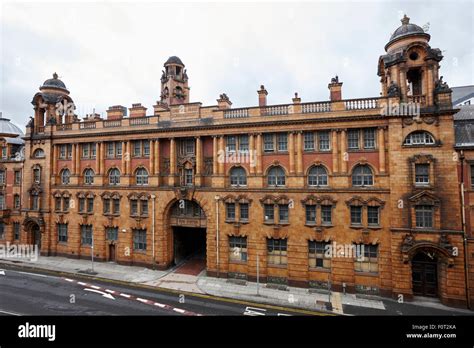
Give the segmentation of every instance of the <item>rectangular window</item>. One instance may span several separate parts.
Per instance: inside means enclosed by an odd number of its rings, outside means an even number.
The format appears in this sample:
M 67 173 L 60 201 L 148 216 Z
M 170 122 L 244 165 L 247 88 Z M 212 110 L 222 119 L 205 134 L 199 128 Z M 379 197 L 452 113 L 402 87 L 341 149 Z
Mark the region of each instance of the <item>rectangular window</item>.
M 193 186 L 193 170 L 191 169 L 184 169 L 184 182 L 186 186 Z
M 92 213 L 93 212 L 93 208 L 95 207 L 93 207 L 94 199 L 92 198 L 87 198 L 87 211 L 88 213 Z
M 92 245 L 93 234 L 92 225 L 81 225 L 81 244 L 84 245 Z
M 332 206 L 330 205 L 322 205 L 321 208 L 321 221 L 323 225 L 328 225 L 332 224 Z
M 138 250 L 145 251 L 147 246 L 146 235 L 146 229 L 133 229 L 133 236 L 134 250 Z
M 7 159 L 7 147 L 5 146 L 3 147 L 2 148 L 2 157 L 3 159 Z
M 85 158 L 89 158 L 89 144 L 83 144 L 81 145 L 82 149 L 82 157 Z
M 415 207 L 416 223 L 416 227 L 425 228 L 432 228 L 433 226 L 433 207 L 428 205 L 419 205 Z
M 374 149 L 375 147 L 375 135 L 376 133 L 374 128 L 366 128 L 368 129 L 364 129 L 364 148 L 367 149 Z
M 247 203 L 240 203 L 240 207 L 239 205 L 240 211 L 240 221 L 248 221 L 249 219 L 249 204 Z
M 114 143 L 112 142 L 108 142 L 106 143 L 107 153 L 107 157 L 109 158 L 113 158 L 115 154 L 114 151 Z
M 14 184 L 16 185 L 20 185 L 21 183 L 21 172 L 20 170 L 16 170 L 14 173 Z
M 186 139 L 184 144 L 185 150 L 185 154 L 188 154 L 193 155 L 195 152 L 195 143 L 194 139 Z
M 15 194 L 14 197 L 14 209 L 20 209 L 20 204 L 21 206 L 20 200 L 20 196 L 17 194 Z
M 288 204 L 279 204 L 279 223 L 288 223 L 289 219 L 289 209 Z
M 359 149 L 359 133 L 360 133 L 358 129 L 350 129 L 347 131 L 347 135 L 348 149 Z
M 147 216 L 148 214 L 148 201 L 143 199 L 141 201 L 141 215 L 143 216 Z
M 379 207 L 369 206 L 367 207 L 368 219 L 368 225 L 371 226 L 377 226 L 380 224 L 379 217 L 380 210 Z
M 104 198 L 103 201 L 103 213 L 106 214 L 110 213 L 110 199 L 108 198 Z
M 245 237 L 236 237 L 233 236 L 229 237 L 229 261 L 240 262 L 247 262 L 247 238 Z
M 306 224 L 316 224 L 316 205 L 305 205 L 306 217 Z
M 312 132 L 305 132 L 304 135 L 304 150 L 307 151 L 313 151 L 314 149 L 314 133 Z
M 107 240 L 112 241 L 117 241 L 118 239 L 118 227 L 107 227 L 106 230 L 106 236 Z
M 60 153 L 59 155 L 60 159 L 65 159 L 66 157 L 66 145 L 60 145 Z
M 119 157 L 123 156 L 122 155 L 122 142 L 116 142 L 115 145 L 116 156 Z
M 37 195 L 33 195 L 31 199 L 33 200 L 31 202 L 32 206 L 32 210 L 39 210 L 39 196 Z
M 239 138 L 239 150 L 243 152 L 248 151 L 249 149 L 249 139 L 248 135 L 241 135 Z
M 61 209 L 61 197 L 55 197 L 55 211 L 60 211 Z
M 274 150 L 274 138 L 273 134 L 269 133 L 265 133 L 263 136 L 264 144 L 264 152 L 273 152 Z
M 5 196 L 2 194 L 0 194 L 0 210 L 4 210 L 6 208 L 5 203 Z
M 134 216 L 138 215 L 138 201 L 136 199 L 132 199 L 131 201 L 130 199 L 130 203 L 131 215 Z
M 113 214 L 119 214 L 120 212 L 120 199 L 116 198 L 114 198 L 113 201 Z
M 90 146 L 91 158 L 95 158 L 96 156 L 96 145 L 98 144 L 94 143 L 91 143 Z
M 287 265 L 287 239 L 267 239 L 267 263 L 275 265 Z
M 471 188 L 474 188 L 474 165 L 471 165 L 470 168 L 470 172 L 471 184 Z
M 57 224 L 58 234 L 58 242 L 61 242 L 66 243 L 68 240 L 68 225 L 63 223 L 59 223 Z
M 67 157 L 68 159 L 72 159 L 72 144 L 68 144 L 67 147 Z
M 329 131 L 320 131 L 319 133 L 318 131 L 319 145 L 319 151 L 329 151 L 330 149 L 330 136 Z
M 33 178 L 34 182 L 39 184 L 41 180 L 41 172 L 39 168 L 35 168 L 33 171 Z
M 84 212 L 85 210 L 85 198 L 79 198 L 79 212 Z
M 350 208 L 351 220 L 351 224 L 355 225 L 359 225 L 362 224 L 362 206 L 351 206 Z
M 278 150 L 279 152 L 283 152 L 288 151 L 288 141 L 287 133 L 279 133 L 277 139 L 278 146 Z
M 235 220 L 235 203 L 226 203 L 226 220 L 233 221 Z
M 0 223 L 0 239 L 5 239 L 5 227 L 4 223 Z
M 264 204 L 264 221 L 267 222 L 273 222 L 274 220 L 274 205 L 272 204 Z
M 309 249 L 309 255 L 308 253 L 309 261 L 309 268 L 320 268 L 331 269 L 331 258 L 326 255 L 326 249 L 332 247 L 330 243 L 321 242 L 309 241 L 308 245 Z
M 143 140 L 143 151 L 144 157 L 149 157 L 150 155 L 150 141 L 148 140 Z
M 357 257 L 355 263 L 355 271 L 357 272 L 378 273 L 378 245 L 364 244 L 362 245 L 354 245 L 356 250 L 356 254 L 361 257 Z
M 21 226 L 19 222 L 14 222 L 13 224 L 14 236 L 14 240 L 20 240 L 20 236 Z
M 415 183 L 418 185 L 425 185 L 429 184 L 429 164 L 415 164 Z
M 69 211 L 70 203 L 70 198 L 68 197 L 64 197 L 63 200 L 63 211 L 65 211 L 65 212 Z
M 141 142 L 139 141 L 133 141 L 133 156 L 136 157 L 140 157 L 141 155 Z
M 226 143 L 227 151 L 228 151 L 232 152 L 236 150 L 236 137 L 232 135 L 226 137 Z

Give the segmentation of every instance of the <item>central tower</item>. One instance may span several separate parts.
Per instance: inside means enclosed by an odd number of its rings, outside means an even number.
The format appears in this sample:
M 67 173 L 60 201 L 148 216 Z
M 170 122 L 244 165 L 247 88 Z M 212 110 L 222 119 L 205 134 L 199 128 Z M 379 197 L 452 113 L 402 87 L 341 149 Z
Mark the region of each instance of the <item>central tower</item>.
M 175 56 L 171 56 L 164 64 L 165 69 L 163 72 L 161 79 L 161 95 L 160 102 L 169 106 L 172 105 L 189 103 L 189 96 L 188 77 L 186 71 L 185 66 L 179 57 Z

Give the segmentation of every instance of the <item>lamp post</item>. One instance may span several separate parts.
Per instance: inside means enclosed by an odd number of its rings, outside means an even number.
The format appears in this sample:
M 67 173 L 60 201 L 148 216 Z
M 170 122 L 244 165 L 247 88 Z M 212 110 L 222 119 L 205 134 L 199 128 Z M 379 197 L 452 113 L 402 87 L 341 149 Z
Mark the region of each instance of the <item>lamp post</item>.
M 219 257 L 219 204 L 220 196 L 218 195 L 215 196 L 216 208 L 216 259 L 217 273 L 217 277 L 218 279 L 220 274 Z

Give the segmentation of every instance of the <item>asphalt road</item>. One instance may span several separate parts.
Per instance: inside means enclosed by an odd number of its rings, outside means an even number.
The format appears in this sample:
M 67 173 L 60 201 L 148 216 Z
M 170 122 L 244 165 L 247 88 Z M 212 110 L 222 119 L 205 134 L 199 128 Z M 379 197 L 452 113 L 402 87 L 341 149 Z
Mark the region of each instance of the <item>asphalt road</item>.
M 27 271 L 4 269 L 0 273 L 0 315 L 66 315 L 70 316 L 81 315 L 227 315 L 253 315 L 266 316 L 285 315 L 304 315 L 309 313 L 297 309 L 273 307 L 263 304 L 259 304 L 236 301 L 209 296 L 198 296 L 174 293 L 164 290 L 149 290 L 93 280 L 87 280 L 70 277 L 64 277 Z

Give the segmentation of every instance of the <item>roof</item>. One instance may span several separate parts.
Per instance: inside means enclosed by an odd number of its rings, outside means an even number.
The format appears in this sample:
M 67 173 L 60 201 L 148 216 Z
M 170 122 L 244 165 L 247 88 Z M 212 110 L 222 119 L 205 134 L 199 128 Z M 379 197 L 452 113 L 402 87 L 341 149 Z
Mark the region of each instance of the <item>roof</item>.
M 64 82 L 59 79 L 58 80 L 58 76 L 55 72 L 53 75 L 53 78 L 51 79 L 46 80 L 40 88 L 40 89 L 45 88 L 54 88 L 63 90 L 68 91 Z
M 459 112 L 454 115 L 454 122 L 459 121 L 474 120 L 474 105 L 461 105 L 463 106 L 459 106 L 460 110 Z
M 172 56 L 170 57 L 169 57 L 167 61 L 166 61 L 164 65 L 173 64 L 178 64 L 184 66 L 184 65 L 180 58 L 176 56 Z
M 9 144 L 20 145 L 24 145 L 25 141 L 20 137 L 14 137 L 16 138 L 10 137 L 4 137 L 5 141 Z
M 11 135 L 24 136 L 24 134 L 22 130 L 8 119 L 4 118 L 0 118 L 0 135 Z
M 452 87 L 452 101 L 453 105 L 456 105 L 465 101 L 473 97 L 474 97 L 474 85 L 468 85 L 466 86 Z
M 412 36 L 421 36 L 419 35 L 425 36 L 429 41 L 430 35 L 425 32 L 421 27 L 415 24 L 409 22 L 410 18 L 405 15 L 404 16 L 401 21 L 402 25 L 395 30 L 386 46 L 387 47 L 388 46 L 393 42 L 405 37 Z

